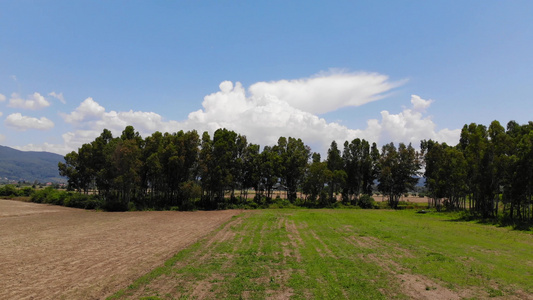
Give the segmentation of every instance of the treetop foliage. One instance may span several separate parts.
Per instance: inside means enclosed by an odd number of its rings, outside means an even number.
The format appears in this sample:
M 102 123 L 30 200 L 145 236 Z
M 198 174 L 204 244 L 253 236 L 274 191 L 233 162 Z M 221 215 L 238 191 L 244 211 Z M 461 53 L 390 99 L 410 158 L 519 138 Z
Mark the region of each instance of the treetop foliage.
M 131 126 L 127 126 L 119 137 L 114 137 L 107 128 L 93 141 L 66 155 L 64 163 L 59 163 L 59 174 L 68 178 L 69 189 L 84 193 L 95 192 L 108 209 L 149 208 L 218 209 L 241 205 L 251 199 L 257 206 L 272 201 L 275 191 L 282 191 L 290 203 L 313 207 L 331 206 L 340 201 L 346 204 L 369 207 L 369 198 L 376 189 L 387 196 L 390 207 L 396 208 L 402 195 L 414 189 L 421 175 L 425 176 L 427 192 L 435 206 L 451 209 L 468 209 L 485 217 L 497 216 L 500 203 L 504 205 L 503 212 L 511 218 L 531 218 L 533 173 L 533 122 L 521 126 L 512 120 L 505 129 L 495 120 L 489 127 L 472 123 L 463 127 L 459 144 L 452 146 L 430 140 L 421 141 L 419 152 L 411 145 L 390 143 L 383 145 L 380 152 L 376 144 L 359 138 L 344 142 L 342 152 L 333 140 L 324 160 L 300 139 L 291 137 L 280 137 L 276 145 L 262 147 L 248 142 L 246 137 L 228 129 L 219 129 L 211 136 L 205 131 L 201 136 L 195 131 L 168 133 L 156 132 L 144 139 Z

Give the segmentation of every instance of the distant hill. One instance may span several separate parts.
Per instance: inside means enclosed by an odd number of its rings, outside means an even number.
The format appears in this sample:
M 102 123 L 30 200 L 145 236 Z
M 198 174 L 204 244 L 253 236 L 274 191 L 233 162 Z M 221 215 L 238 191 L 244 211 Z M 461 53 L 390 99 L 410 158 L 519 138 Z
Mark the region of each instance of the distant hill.
M 33 182 L 36 180 L 41 183 L 52 182 L 66 182 L 66 178 L 59 176 L 58 167 L 58 162 L 64 162 L 64 157 L 57 154 L 46 152 L 21 151 L 5 146 L 0 146 L 0 182 L 8 181 L 20 181 Z

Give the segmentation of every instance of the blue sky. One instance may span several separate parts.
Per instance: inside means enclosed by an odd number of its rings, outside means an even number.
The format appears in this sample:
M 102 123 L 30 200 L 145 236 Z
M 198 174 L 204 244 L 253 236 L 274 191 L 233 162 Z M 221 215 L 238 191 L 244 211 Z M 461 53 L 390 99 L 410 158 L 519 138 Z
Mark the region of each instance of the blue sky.
M 280 136 L 299 136 L 316 150 L 323 153 L 333 139 L 342 142 L 358 137 L 378 142 L 411 142 L 417 147 L 420 140 L 430 138 L 456 144 L 461 126 L 473 122 L 489 125 L 492 120 L 499 120 L 504 126 L 510 119 L 523 123 L 533 120 L 533 1 L 170 1 L 6 1 L 0 2 L 0 144 L 24 150 L 49 151 L 64 154 L 93 139 L 106 127 L 118 135 L 125 125 L 131 124 L 145 136 L 155 131 L 209 130 L 226 127 L 246 135 L 250 141 L 264 145 L 272 143 Z

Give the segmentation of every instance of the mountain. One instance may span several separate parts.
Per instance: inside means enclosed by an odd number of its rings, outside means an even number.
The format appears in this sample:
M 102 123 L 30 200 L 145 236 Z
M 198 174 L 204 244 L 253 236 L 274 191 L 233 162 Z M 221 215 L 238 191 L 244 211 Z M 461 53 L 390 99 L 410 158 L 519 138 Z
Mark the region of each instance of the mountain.
M 46 152 L 21 151 L 8 147 L 0 145 L 0 181 L 20 181 L 33 182 L 36 180 L 41 183 L 50 182 L 66 182 L 66 178 L 60 176 L 58 169 L 58 162 L 64 162 L 64 157 L 57 154 Z

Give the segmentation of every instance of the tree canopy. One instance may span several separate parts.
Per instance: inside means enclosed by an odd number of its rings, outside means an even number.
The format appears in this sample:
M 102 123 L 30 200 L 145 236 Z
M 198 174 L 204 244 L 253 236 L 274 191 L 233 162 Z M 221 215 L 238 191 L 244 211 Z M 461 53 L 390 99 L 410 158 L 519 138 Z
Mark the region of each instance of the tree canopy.
M 66 155 L 65 161 L 58 164 L 60 175 L 68 178 L 68 188 L 86 194 L 92 191 L 98 195 L 110 209 L 146 208 L 219 209 L 247 203 L 250 191 L 255 196 L 250 200 L 257 204 L 265 204 L 272 200 L 276 189 L 284 192 L 289 202 L 312 207 L 332 206 L 339 202 L 349 205 L 368 206 L 368 199 L 376 190 L 386 196 L 390 207 L 397 208 L 402 195 L 414 190 L 422 175 L 425 179 L 425 188 L 433 206 L 453 210 L 468 210 L 482 217 L 494 217 L 501 213 L 510 218 L 533 219 L 533 121 L 521 126 L 512 120 L 505 128 L 495 121 L 488 127 L 474 123 L 463 126 L 459 143 L 453 146 L 431 140 L 422 140 L 418 151 L 411 145 L 387 143 L 379 151 L 376 144 L 359 138 L 344 142 L 342 152 L 336 141 L 332 142 L 324 160 L 300 139 L 292 137 L 280 137 L 276 145 L 263 147 L 249 142 L 245 136 L 224 128 L 216 130 L 212 137 L 205 131 L 201 136 L 195 131 L 168 133 L 156 132 L 144 139 L 132 126 L 127 126 L 118 138 L 106 129 L 93 141 Z

